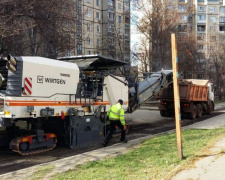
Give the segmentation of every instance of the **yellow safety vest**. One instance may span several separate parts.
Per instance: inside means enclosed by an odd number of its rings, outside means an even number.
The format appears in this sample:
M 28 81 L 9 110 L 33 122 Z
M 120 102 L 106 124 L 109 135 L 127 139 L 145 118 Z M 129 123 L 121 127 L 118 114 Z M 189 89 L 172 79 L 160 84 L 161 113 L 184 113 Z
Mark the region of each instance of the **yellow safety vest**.
M 107 116 L 108 114 L 110 120 L 120 120 L 122 125 L 125 125 L 125 122 L 124 109 L 123 109 L 121 104 L 120 103 L 116 103 L 118 104 L 113 105 L 109 110 L 107 113 Z

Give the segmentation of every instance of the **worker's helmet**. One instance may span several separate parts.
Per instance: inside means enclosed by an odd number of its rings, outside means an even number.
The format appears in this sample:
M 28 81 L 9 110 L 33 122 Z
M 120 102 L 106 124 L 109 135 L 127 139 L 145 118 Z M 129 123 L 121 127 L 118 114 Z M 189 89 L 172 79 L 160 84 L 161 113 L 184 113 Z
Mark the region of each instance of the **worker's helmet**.
M 118 102 L 119 103 L 122 105 L 123 105 L 123 100 L 119 99 Z

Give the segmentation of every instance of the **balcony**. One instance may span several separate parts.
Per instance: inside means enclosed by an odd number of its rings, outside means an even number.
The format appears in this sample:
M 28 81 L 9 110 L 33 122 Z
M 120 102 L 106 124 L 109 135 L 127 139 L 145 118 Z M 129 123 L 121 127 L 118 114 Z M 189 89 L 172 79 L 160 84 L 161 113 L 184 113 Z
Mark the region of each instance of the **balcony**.
M 206 22 L 206 15 L 198 15 L 197 19 L 197 23 L 199 24 L 202 23 L 200 24 L 205 24 Z
M 205 33 L 206 31 L 206 26 L 204 25 L 198 25 L 197 28 L 197 32 L 200 33 Z
M 219 21 L 220 24 L 225 24 L 225 17 L 224 16 L 220 16 Z
M 208 6 L 199 5 L 197 10 L 199 14 L 200 13 L 206 13 L 206 7 Z
M 206 9 L 198 9 L 198 13 L 206 13 Z
M 220 25 L 219 28 L 219 32 L 221 33 L 225 33 L 225 23 L 224 25 Z

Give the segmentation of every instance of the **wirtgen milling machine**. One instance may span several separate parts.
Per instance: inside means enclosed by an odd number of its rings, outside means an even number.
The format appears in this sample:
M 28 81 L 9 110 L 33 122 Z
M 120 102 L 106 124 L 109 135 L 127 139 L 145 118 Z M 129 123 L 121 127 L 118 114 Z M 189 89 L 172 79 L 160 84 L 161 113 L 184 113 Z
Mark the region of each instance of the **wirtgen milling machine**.
M 131 113 L 156 92 L 168 83 L 167 78 L 163 72 L 157 74 L 153 79 L 151 83 L 143 83 L 142 92 L 139 91 L 139 86 L 136 84 L 135 88 L 131 88 L 131 92 L 125 77 L 116 76 L 109 74 L 110 70 L 114 69 L 118 66 L 124 66 L 124 62 L 95 55 L 64 58 L 57 60 L 39 57 L 13 57 L 9 54 L 7 58 L 1 58 L 0 63 L 0 102 L 1 106 L 0 113 L 0 145 L 9 145 L 10 149 L 22 155 L 29 155 L 47 151 L 52 149 L 56 146 L 57 140 L 66 144 L 71 148 L 92 143 L 101 141 L 106 132 L 106 113 L 110 106 L 116 103 L 118 99 L 123 99 L 124 103 L 123 107 L 127 112 Z

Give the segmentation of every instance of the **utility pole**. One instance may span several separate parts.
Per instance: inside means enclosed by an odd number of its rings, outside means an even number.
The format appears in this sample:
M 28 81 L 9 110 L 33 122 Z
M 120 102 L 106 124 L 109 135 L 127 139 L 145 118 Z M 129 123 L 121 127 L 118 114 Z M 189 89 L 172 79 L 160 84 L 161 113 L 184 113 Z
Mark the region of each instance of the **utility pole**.
M 179 86 L 178 79 L 179 75 L 178 70 L 178 64 L 177 47 L 176 36 L 175 34 L 171 34 L 171 40 L 172 54 L 172 58 L 173 76 L 173 81 L 174 99 L 174 104 L 175 114 L 176 130 L 177 142 L 178 154 L 180 159 L 183 159 L 182 141 L 181 124 L 180 104 Z

